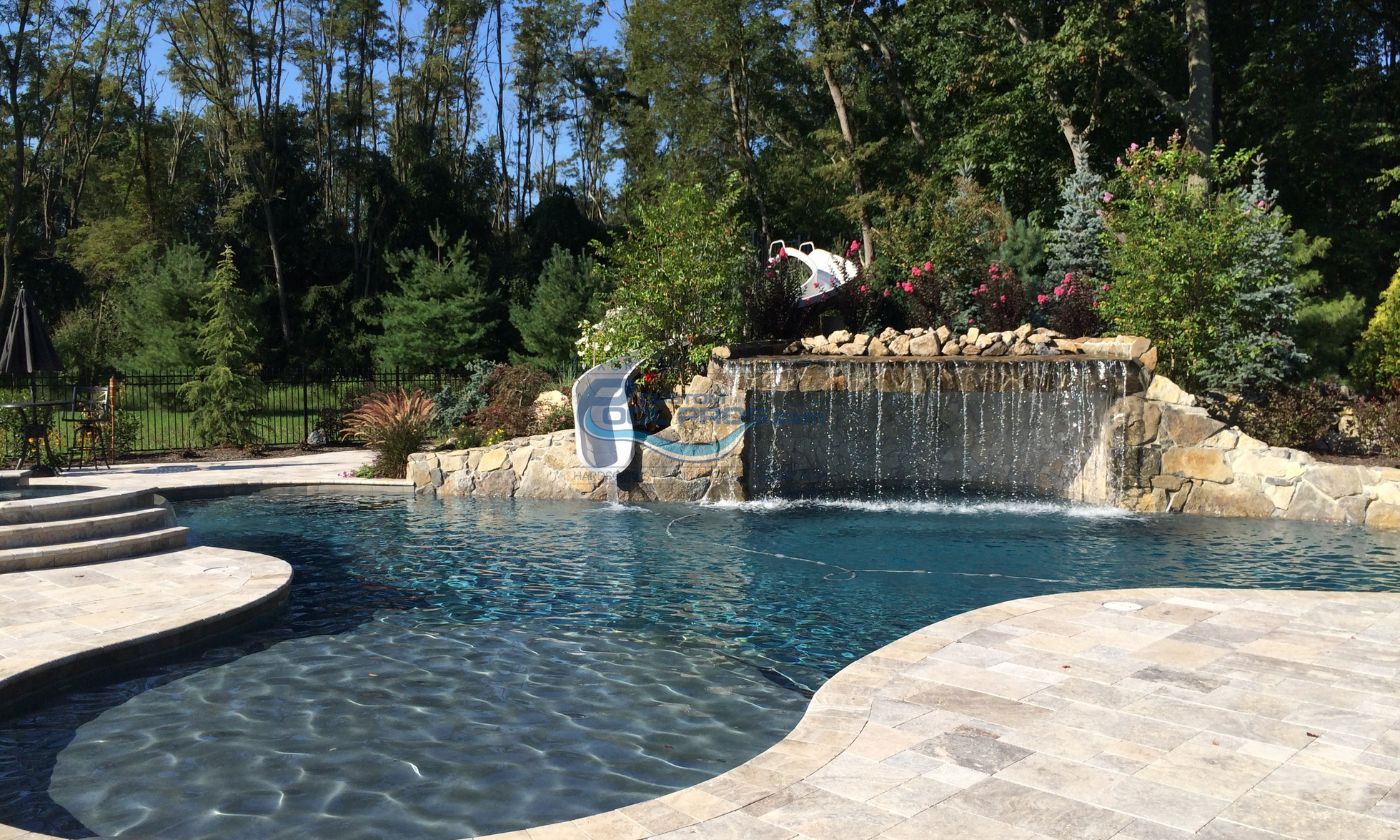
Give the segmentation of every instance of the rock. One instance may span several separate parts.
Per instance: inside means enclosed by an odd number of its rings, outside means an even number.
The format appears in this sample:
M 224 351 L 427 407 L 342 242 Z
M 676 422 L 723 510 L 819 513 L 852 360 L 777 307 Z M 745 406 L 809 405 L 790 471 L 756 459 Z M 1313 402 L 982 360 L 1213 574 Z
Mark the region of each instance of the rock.
M 516 488 L 517 480 L 515 472 L 510 470 L 497 469 L 491 472 L 478 475 L 475 482 L 474 495 L 487 497 L 506 498 L 513 496 Z M 504 450 L 500 450 L 504 455 Z
M 1144 373 L 1149 376 L 1154 375 L 1158 362 L 1158 352 L 1157 347 L 1153 346 L 1140 356 L 1136 360 L 1140 365 Z
M 1003 343 L 1009 346 L 1013 344 L 1016 338 L 1015 332 L 1011 330 L 1006 330 L 996 334 Z
M 1256 491 L 1237 484 L 1227 485 L 1207 483 L 1196 485 L 1191 491 L 1182 508 L 1185 513 L 1218 516 L 1231 516 L 1257 518 L 1268 518 L 1274 514 L 1275 504 L 1261 491 Z
M 828 365 L 822 363 L 803 366 L 798 378 L 798 390 L 804 392 L 818 392 L 827 390 L 829 383 Z
M 1362 493 L 1362 483 L 1360 469 L 1354 466 L 1335 464 L 1315 464 L 1307 470 L 1306 481 L 1331 498 L 1337 499 Z
M 922 335 L 929 331 L 921 327 L 913 327 L 904 331 L 904 335 L 913 338 Z
M 1383 502 L 1373 502 L 1369 507 L 1366 513 L 1365 525 L 1379 529 L 1400 530 L 1400 504 L 1391 504 Z
M 1157 437 L 1162 414 L 1159 406 L 1153 403 L 1134 396 L 1125 401 L 1126 427 L 1124 433 L 1126 446 L 1139 446 L 1154 441 Z
M 962 348 L 962 355 L 967 356 L 979 356 L 982 352 L 982 350 L 974 345 L 964 345 Z
M 910 339 L 909 346 L 909 351 L 912 356 L 935 356 L 939 355 L 940 345 L 935 334 L 926 334 Z
M 685 395 L 694 395 L 707 394 L 713 389 L 714 383 L 708 376 L 697 374 L 690 381 L 685 390 Z
M 1164 472 L 1211 482 L 1226 482 L 1234 479 L 1234 473 L 1226 462 L 1223 452 L 1213 449 L 1176 447 L 1164 451 L 1162 468 Z
M 316 447 L 321 447 L 327 445 L 327 436 L 323 430 L 318 428 L 312 430 L 308 435 L 305 442 L 307 446 Z
M 965 334 L 965 339 L 966 343 L 973 344 L 975 345 L 981 335 L 981 330 L 977 327 L 970 327 Z
M 455 451 L 457 452 L 446 453 L 440 456 L 440 468 L 446 473 L 452 473 L 459 472 L 466 469 L 466 453 L 463 451 Z
M 1238 443 L 1240 435 L 1239 431 L 1235 429 L 1223 429 L 1205 440 L 1203 445 L 1224 450 L 1231 450 L 1235 449 Z
M 826 337 L 818 335 L 801 339 L 802 346 L 809 352 L 820 352 L 820 348 L 826 345 Z
M 1181 406 L 1193 407 L 1198 404 L 1195 396 L 1186 392 L 1166 377 L 1159 375 L 1154 375 L 1148 388 L 1146 396 L 1149 399 Z
M 796 355 L 801 353 L 805 349 L 800 341 L 793 341 L 784 347 L 783 354 L 786 355 Z
M 1018 356 L 1025 356 L 1032 355 L 1035 351 L 1035 346 L 1024 340 L 1018 339 L 1010 349 L 1011 355 Z
M 952 334 L 950 329 L 946 326 L 941 326 L 933 331 L 940 343 L 945 343 L 950 340 Z
M 424 487 L 428 485 L 430 480 L 429 475 L 433 468 L 429 466 L 427 462 L 419 460 L 410 460 L 406 466 L 406 478 L 412 482 L 415 486 Z
M 890 351 L 893 355 L 900 356 L 907 356 L 911 354 L 911 337 L 904 335 L 899 335 L 890 343 Z
M 1278 483 L 1291 484 L 1304 475 L 1304 465 L 1288 458 L 1256 451 L 1248 451 L 1235 454 L 1231 461 L 1231 466 L 1236 476 L 1253 475 L 1268 483 L 1271 479 Z
M 1169 442 L 1177 446 L 1194 446 L 1203 442 L 1225 427 L 1223 423 L 1212 418 L 1202 409 L 1182 408 L 1169 405 L 1163 412 L 1163 430 Z
M 890 327 L 885 327 L 877 336 L 878 340 L 879 340 L 887 345 L 900 335 L 900 332 Z
M 1025 323 L 1020 326 L 1013 331 L 1016 338 L 1021 339 L 1026 339 L 1031 335 L 1033 328 L 1031 324 Z
M 852 336 L 851 342 L 863 348 L 867 346 L 871 340 L 871 336 L 867 334 L 861 333 Z
M 836 330 L 827 336 L 826 343 L 830 345 L 841 345 L 851 341 L 852 335 L 848 330 Z
M 498 470 L 508 462 L 509 452 L 503 447 L 495 447 L 484 452 L 474 470 L 479 473 L 486 473 Z
M 959 343 L 955 341 L 949 340 L 942 346 L 941 351 L 942 355 L 949 356 L 957 356 L 961 354 L 961 347 Z
M 1000 337 L 990 334 L 979 334 L 971 343 L 980 350 L 984 350 L 991 345 L 994 341 L 998 341 Z
M 1296 492 L 1289 507 L 1282 514 L 1284 519 L 1335 523 L 1347 522 L 1348 517 L 1346 511 L 1333 499 L 1307 482 L 1298 483 Z
M 1055 348 L 1066 354 L 1077 354 L 1082 352 L 1081 345 L 1076 341 L 1070 339 L 1060 338 L 1054 338 Z
M 1060 350 L 1052 344 L 1042 344 L 1037 346 L 1036 344 L 1035 355 L 1040 356 L 1056 356 L 1061 354 Z
M 523 446 L 514 450 L 509 453 L 509 462 L 518 479 L 522 476 L 534 452 L 533 447 L 527 446 Z
M 726 360 L 731 357 L 731 349 L 727 346 L 719 346 L 712 348 L 711 353 L 712 357 L 717 359 Z
M 842 345 L 839 350 L 842 355 L 851 356 L 858 356 L 865 355 L 866 351 L 866 347 L 865 343 L 858 343 L 853 341 L 849 343 Z
M 981 355 L 991 357 L 1003 356 L 1007 354 L 1008 350 L 1008 346 L 999 339 L 993 341 L 981 350 Z
M 880 357 L 892 355 L 890 350 L 885 343 L 885 342 L 878 338 L 872 339 L 867 349 L 869 355 L 873 357 L 878 356 Z
M 1039 333 L 1033 333 L 1026 338 L 1029 344 L 1040 346 L 1038 345 L 1043 345 L 1051 341 L 1050 337 Z
M 560 390 L 549 390 L 541 393 L 534 399 L 534 409 L 536 418 L 543 418 L 556 411 L 566 408 L 570 405 L 570 397 Z
M 1042 327 L 1035 330 L 1036 334 L 1044 335 L 1051 339 L 1063 338 L 1067 337 L 1063 333 L 1046 327 Z

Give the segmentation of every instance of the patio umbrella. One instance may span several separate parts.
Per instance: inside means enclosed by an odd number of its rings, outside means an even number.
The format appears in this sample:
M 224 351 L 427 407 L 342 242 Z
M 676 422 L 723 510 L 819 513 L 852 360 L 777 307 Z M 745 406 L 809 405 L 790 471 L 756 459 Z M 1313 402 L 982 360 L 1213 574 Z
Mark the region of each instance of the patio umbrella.
M 30 374 L 31 400 L 35 399 L 36 388 L 33 374 L 42 371 L 57 371 L 62 369 L 62 364 L 53 346 L 41 315 L 29 297 L 25 288 L 21 286 L 18 291 L 11 320 L 0 357 L 0 374 Z

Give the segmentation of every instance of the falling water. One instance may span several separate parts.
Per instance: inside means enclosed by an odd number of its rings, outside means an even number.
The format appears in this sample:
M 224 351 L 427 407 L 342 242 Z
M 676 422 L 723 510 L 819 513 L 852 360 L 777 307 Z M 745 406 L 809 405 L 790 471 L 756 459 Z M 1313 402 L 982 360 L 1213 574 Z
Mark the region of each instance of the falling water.
M 748 450 L 749 490 L 754 496 L 893 497 L 921 498 L 954 492 L 1085 498 L 1092 483 L 1083 478 L 1093 470 L 1115 471 L 1121 487 L 1122 457 L 1104 458 L 1102 429 L 1114 402 L 1128 391 L 1127 362 L 1097 359 L 1000 358 L 995 360 L 942 358 L 925 360 L 756 360 L 750 399 L 757 404 Z M 808 365 L 823 365 L 826 377 L 802 375 Z M 1121 433 L 1107 444 L 1121 448 L 1127 440 Z M 793 423 L 797 416 L 816 417 L 816 422 Z M 800 390 L 813 383 L 824 384 L 819 390 Z

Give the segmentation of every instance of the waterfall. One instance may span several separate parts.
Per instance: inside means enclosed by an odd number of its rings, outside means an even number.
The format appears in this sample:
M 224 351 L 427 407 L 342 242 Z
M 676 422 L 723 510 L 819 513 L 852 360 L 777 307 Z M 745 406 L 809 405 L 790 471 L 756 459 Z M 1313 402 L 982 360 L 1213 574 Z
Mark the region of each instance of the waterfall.
M 1124 436 L 1103 434 L 1111 406 L 1129 390 L 1129 362 L 1079 357 L 924 358 L 802 358 L 747 361 L 751 419 L 746 465 L 751 496 L 924 498 L 955 493 L 1056 497 L 1098 502 L 1122 482 L 1123 457 Z

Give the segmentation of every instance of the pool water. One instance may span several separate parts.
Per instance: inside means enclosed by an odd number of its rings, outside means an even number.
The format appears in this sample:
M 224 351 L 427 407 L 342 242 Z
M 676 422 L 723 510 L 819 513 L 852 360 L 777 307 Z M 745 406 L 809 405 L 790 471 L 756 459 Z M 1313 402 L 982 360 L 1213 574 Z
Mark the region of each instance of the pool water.
M 1400 590 L 1400 535 L 1300 523 L 1146 516 L 1062 504 L 965 500 L 915 503 L 759 502 L 741 505 L 621 507 L 580 503 L 409 498 L 393 495 L 267 492 L 178 505 L 179 521 L 193 528 L 193 540 L 274 554 L 296 567 L 290 606 L 273 621 L 217 646 L 54 697 L 40 709 L 0 722 L 0 822 L 66 836 L 455 838 L 573 818 L 656 796 L 723 772 L 775 743 L 798 721 L 812 691 L 847 663 L 930 622 L 993 602 L 1056 591 L 1163 585 Z
M 0 502 L 54 497 L 91 491 L 98 488 L 69 485 L 61 485 L 39 486 L 33 486 L 13 487 L 0 489 Z

